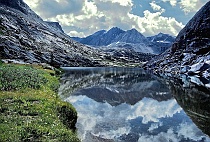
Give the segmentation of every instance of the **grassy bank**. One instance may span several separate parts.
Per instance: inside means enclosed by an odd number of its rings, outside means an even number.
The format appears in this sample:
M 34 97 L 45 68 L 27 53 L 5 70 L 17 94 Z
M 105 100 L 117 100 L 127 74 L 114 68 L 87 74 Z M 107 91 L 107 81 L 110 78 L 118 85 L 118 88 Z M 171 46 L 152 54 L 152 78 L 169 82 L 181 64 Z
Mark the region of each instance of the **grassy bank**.
M 58 88 L 59 84 L 58 78 L 55 76 L 55 72 L 51 70 L 45 70 L 40 67 L 36 66 L 16 65 L 0 64 L 0 141 L 5 142 L 12 141 L 10 142 L 23 141 L 48 141 L 63 142 L 61 141 L 70 142 L 75 142 L 79 141 L 75 132 L 74 131 L 77 118 L 77 114 L 74 108 L 68 103 L 61 101 L 56 93 Z

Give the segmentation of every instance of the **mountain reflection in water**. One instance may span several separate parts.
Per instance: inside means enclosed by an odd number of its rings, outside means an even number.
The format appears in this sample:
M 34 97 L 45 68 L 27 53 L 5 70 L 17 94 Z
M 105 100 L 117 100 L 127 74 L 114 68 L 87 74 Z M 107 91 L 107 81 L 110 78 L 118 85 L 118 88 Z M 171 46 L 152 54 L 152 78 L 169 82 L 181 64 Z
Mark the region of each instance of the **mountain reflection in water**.
M 169 87 L 172 93 L 181 107 L 183 108 L 185 112 L 200 129 L 209 136 L 210 136 L 210 90 L 204 87 L 191 83 L 188 81 L 186 76 L 182 76 L 182 80 L 176 80 L 176 82 L 169 80 L 167 80 L 169 85 Z
M 59 91 L 60 96 L 65 100 L 73 104 L 78 113 L 78 118 L 77 127 L 79 136 L 83 142 L 168 142 L 175 142 L 186 141 L 184 142 L 200 141 L 204 142 L 210 141 L 209 137 L 202 132 L 192 121 L 178 104 L 170 92 L 175 94 L 174 89 L 170 90 L 166 87 L 171 85 L 168 81 L 166 85 L 164 80 L 159 79 L 141 69 L 123 68 L 65 68 L 65 73 L 61 80 L 61 85 Z M 178 101 L 177 95 L 175 95 Z

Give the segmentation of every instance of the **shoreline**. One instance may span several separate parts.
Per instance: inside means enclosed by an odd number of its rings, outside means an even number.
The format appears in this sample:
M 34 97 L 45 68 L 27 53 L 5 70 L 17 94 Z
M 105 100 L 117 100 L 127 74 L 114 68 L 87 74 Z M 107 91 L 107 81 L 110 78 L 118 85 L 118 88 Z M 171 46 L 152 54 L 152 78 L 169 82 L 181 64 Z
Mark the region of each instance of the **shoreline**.
M 61 141 L 78 142 L 80 141 L 77 135 L 75 125 L 77 121 L 77 113 L 74 107 L 70 104 L 61 100 L 59 96 L 57 91 L 59 86 L 59 79 L 58 75 L 55 70 L 47 69 L 37 65 L 4 64 L 0 64 L 0 70 L 3 72 L 0 72 L 0 105 L 0 135 L 1 141 L 31 141 L 35 140 L 44 141 Z

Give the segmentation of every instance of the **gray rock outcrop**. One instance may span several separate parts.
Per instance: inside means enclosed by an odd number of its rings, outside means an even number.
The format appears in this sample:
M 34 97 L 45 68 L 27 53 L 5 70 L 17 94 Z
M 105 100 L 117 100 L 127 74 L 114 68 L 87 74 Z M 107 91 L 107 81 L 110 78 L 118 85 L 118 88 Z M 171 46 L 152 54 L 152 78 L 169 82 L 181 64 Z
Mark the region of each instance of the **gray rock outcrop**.
M 180 76 L 180 74 L 185 74 L 192 78 L 192 81 L 197 84 L 202 84 L 198 81 L 200 81 L 207 87 L 210 87 L 209 81 L 210 79 L 210 23 L 210 2 L 207 2 L 195 15 L 188 23 L 180 32 L 176 38 L 174 43 L 171 48 L 162 54 L 147 63 L 144 67 L 147 69 L 152 70 L 157 73 L 172 74 L 176 76 Z M 205 78 L 205 81 L 201 81 L 202 79 L 200 78 Z

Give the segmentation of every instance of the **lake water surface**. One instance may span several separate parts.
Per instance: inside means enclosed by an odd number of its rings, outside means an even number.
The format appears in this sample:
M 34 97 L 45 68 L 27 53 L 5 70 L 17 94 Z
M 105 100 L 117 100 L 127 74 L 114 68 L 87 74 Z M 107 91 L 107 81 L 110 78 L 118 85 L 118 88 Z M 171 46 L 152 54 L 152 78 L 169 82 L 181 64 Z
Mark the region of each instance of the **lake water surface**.
M 65 73 L 61 80 L 61 85 L 59 91 L 61 98 L 71 103 L 76 109 L 78 113 L 78 117 L 77 128 L 80 139 L 84 142 L 181 142 L 179 141 L 188 142 L 210 142 L 210 138 L 208 136 L 210 133 L 210 118 L 209 120 L 210 105 L 209 92 L 207 90 L 190 85 L 184 88 L 182 83 L 171 81 L 160 78 L 148 73 L 141 69 L 135 68 L 65 68 Z

